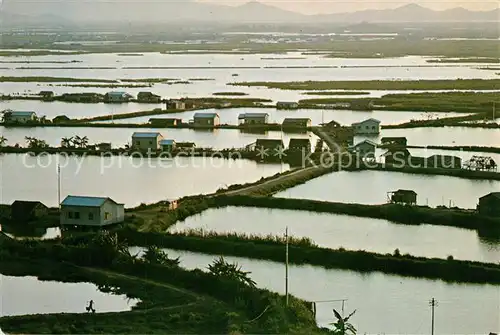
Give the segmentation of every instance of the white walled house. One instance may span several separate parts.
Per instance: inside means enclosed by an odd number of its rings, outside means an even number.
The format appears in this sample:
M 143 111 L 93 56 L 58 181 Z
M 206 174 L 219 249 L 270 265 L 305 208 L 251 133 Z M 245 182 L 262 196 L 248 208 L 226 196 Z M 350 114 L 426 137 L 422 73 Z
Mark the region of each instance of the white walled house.
M 149 149 L 155 151 L 159 150 L 160 146 L 160 142 L 163 138 L 162 134 L 155 132 L 134 132 L 132 136 L 132 149 L 143 150 L 145 151 Z
M 380 129 L 381 129 L 380 125 L 380 121 L 376 119 L 371 118 L 366 120 L 352 124 L 354 135 L 358 135 L 362 134 L 367 135 L 376 135 L 380 134 Z
M 22 111 L 4 110 L 3 113 L 4 122 L 7 123 L 27 123 L 36 121 L 37 119 L 36 113 L 32 111 Z
M 71 195 L 66 197 L 64 201 L 61 203 L 60 226 L 85 226 L 100 227 L 122 222 L 123 222 L 125 217 L 123 204 L 119 204 L 110 198 L 104 197 L 72 196 Z

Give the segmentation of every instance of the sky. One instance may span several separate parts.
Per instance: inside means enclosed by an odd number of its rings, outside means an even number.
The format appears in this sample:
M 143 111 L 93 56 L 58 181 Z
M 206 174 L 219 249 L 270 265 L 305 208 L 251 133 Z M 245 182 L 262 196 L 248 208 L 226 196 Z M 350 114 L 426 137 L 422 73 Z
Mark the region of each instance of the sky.
M 484 0 L 475 0 L 464 2 L 449 0 L 416 0 L 412 1 L 408 0 L 393 1 L 387 0 L 376 1 L 370 0 L 259 0 L 259 2 L 275 6 L 284 9 L 299 12 L 305 14 L 321 14 L 343 12 L 349 12 L 368 9 L 382 9 L 395 8 L 410 3 L 415 3 L 434 10 L 443 10 L 456 7 L 463 7 L 470 10 L 490 10 L 499 8 L 500 1 Z M 249 0 L 196 0 L 199 2 L 204 2 L 228 5 L 239 5 L 243 4 Z

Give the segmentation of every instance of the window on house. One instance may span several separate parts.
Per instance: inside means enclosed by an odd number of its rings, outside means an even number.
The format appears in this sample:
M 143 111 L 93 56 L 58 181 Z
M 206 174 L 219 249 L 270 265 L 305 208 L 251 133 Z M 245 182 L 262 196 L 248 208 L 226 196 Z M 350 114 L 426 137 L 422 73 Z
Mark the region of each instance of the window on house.
M 140 146 L 138 145 L 140 145 L 140 141 L 138 139 L 136 142 L 136 145 Z
M 79 212 L 76 212 L 74 213 L 75 219 L 80 219 L 80 213 Z
M 67 215 L 69 219 L 72 219 L 73 217 L 73 212 L 68 212 Z
M 372 130 L 375 130 L 375 126 L 372 126 Z
M 366 129 L 369 129 L 369 126 L 365 126 Z
M 111 213 L 107 212 L 105 212 L 104 219 L 107 220 L 111 219 Z
M 89 213 L 88 215 L 88 219 L 90 220 L 94 220 L 94 214 L 93 213 Z
M 149 141 L 149 144 L 152 145 L 154 143 L 151 141 Z

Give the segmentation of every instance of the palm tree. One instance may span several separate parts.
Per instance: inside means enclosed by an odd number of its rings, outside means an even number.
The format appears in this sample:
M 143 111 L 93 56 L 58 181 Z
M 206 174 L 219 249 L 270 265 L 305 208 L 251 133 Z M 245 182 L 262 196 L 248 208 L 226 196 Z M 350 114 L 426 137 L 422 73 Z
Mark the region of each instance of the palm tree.
M 5 123 L 6 122 L 8 122 L 12 114 L 12 111 L 10 110 L 5 110 L 1 112 L 1 121 Z
M 333 308 L 333 312 L 337 320 L 336 322 L 329 324 L 335 327 L 336 328 L 332 330 L 332 334 L 337 335 L 355 335 L 356 333 L 356 329 L 352 324 L 348 322 L 351 317 L 355 314 L 356 310 L 355 310 L 348 316 L 344 318 L 334 309 Z
M 65 137 L 63 138 L 62 138 L 61 142 L 61 146 L 65 148 L 70 148 L 72 145 L 73 141 L 73 137 Z
M 0 136 L 0 147 L 3 147 L 7 141 L 7 140 L 4 136 Z
M 89 140 L 87 136 L 84 136 L 84 137 L 80 139 L 80 144 L 81 148 L 86 148 L 88 145 Z
M 166 253 L 156 246 L 150 244 L 146 250 L 142 257 L 142 261 L 152 264 L 157 264 L 166 266 L 171 267 L 178 267 L 180 263 L 180 258 L 170 259 Z
M 240 266 L 236 263 L 231 264 L 225 261 L 225 260 L 221 255 L 218 259 L 214 260 L 214 262 L 208 266 L 209 272 L 213 275 L 226 278 L 231 279 L 252 287 L 256 287 L 256 283 L 249 276 L 250 272 L 246 272 L 242 270 Z
M 83 138 L 77 135 L 73 138 L 73 142 L 74 146 L 79 148 L 80 146 L 81 148 L 82 139 Z
M 27 143 L 28 147 L 28 148 L 32 148 L 34 147 L 37 140 L 36 138 L 27 136 L 26 135 L 25 139 Z

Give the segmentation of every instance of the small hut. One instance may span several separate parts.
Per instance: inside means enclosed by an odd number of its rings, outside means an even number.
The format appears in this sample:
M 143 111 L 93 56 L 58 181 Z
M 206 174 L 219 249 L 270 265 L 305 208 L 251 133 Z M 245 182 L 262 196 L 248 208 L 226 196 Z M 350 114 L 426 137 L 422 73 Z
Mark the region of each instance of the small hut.
M 414 190 L 410 190 L 398 189 L 400 190 L 389 192 L 388 193 L 388 202 L 398 204 L 412 205 L 416 205 L 417 201 L 417 194 Z

